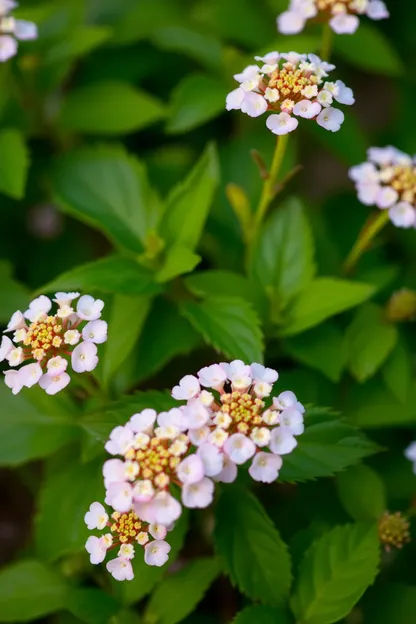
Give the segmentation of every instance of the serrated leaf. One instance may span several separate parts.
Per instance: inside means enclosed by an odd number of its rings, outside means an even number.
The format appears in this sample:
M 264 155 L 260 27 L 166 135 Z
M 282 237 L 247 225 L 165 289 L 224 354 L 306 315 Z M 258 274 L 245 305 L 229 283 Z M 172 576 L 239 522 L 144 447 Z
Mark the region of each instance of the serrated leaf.
M 175 574 L 168 577 L 156 588 L 151 597 L 144 615 L 144 622 L 156 622 L 160 624 L 176 624 L 184 619 L 188 614 L 192 612 L 214 580 L 219 575 L 221 568 L 219 560 L 214 558 L 201 558 L 189 563 Z
M 374 454 L 380 450 L 378 446 L 372 442 L 361 432 L 346 422 L 324 409 L 318 408 L 311 408 L 306 411 L 305 424 L 305 431 L 298 439 L 298 445 L 292 453 L 284 457 L 283 466 L 279 474 L 279 480 L 286 481 L 303 481 L 332 475 L 343 470 L 347 467 L 355 464 L 365 457 Z
M 3 154 L 0 165 L 0 191 L 16 200 L 24 198 L 27 175 L 29 166 L 29 153 L 23 135 L 18 130 L 12 129 L 5 129 L 0 132 L 0 153 Z
M 152 273 L 131 259 L 120 255 L 114 255 L 76 267 L 62 274 L 40 288 L 36 293 L 71 290 L 77 289 L 92 292 L 126 295 L 149 295 L 156 294 L 164 288 L 155 283 Z
M 313 281 L 300 292 L 289 309 L 280 331 L 284 335 L 293 335 L 315 326 L 327 319 L 355 306 L 370 298 L 375 288 L 371 285 L 328 277 L 319 277 Z
M 300 566 L 294 594 L 291 601 L 291 606 L 299 624 L 330 624 L 337 622 L 348 614 L 367 588 L 373 583 L 379 564 L 379 545 L 377 524 L 358 523 L 354 525 L 348 525 L 336 527 L 316 541 L 306 553 Z
M 373 470 L 367 466 L 363 465 L 356 465 L 337 475 L 337 488 L 339 497 L 345 509 L 354 520 L 377 520 L 387 508 L 386 491 L 384 483 L 380 476 Z
M 107 81 L 99 83 L 94 83 L 72 90 L 63 104 L 60 117 L 60 123 L 63 129 L 75 132 L 104 135 L 118 135 L 138 131 L 151 125 L 165 116 L 166 112 L 164 106 L 152 96 L 135 88 L 131 84 L 118 81 Z
M 315 273 L 314 254 L 314 245 L 311 230 L 302 205 L 298 199 L 291 198 L 273 212 L 266 221 L 254 249 L 250 271 L 251 278 L 262 285 L 264 290 L 271 300 L 274 309 L 283 310 L 292 298 L 310 283 Z
M 362 382 L 374 375 L 396 345 L 398 338 L 397 328 L 386 320 L 384 312 L 381 307 L 371 303 L 361 307 L 346 331 L 345 338 L 346 351 L 350 370 L 353 375 L 358 381 Z
M 163 283 L 169 281 L 178 276 L 184 274 L 191 272 L 200 262 L 202 258 L 185 247 L 179 245 L 171 247 L 167 254 L 163 267 L 158 272 L 156 276 L 156 282 Z
M 86 540 L 90 534 L 83 519 L 92 501 L 103 500 L 104 492 L 101 462 L 92 462 L 88 464 L 79 464 L 73 457 L 73 461 L 58 468 L 51 466 L 42 485 L 38 506 L 36 521 L 35 536 L 36 550 L 39 557 L 47 561 L 54 561 L 64 554 L 81 552 L 84 547 Z
M 227 88 L 221 81 L 204 74 L 187 75 L 174 89 L 170 106 L 170 114 L 167 126 L 167 132 L 171 134 L 180 134 L 194 129 L 214 118 L 225 110 L 225 100 L 227 93 Z
M 263 337 L 260 327 L 260 321 L 256 313 L 247 301 L 238 298 L 216 297 L 212 297 L 202 302 L 188 301 L 181 303 L 180 310 L 195 328 L 204 338 L 206 342 L 231 359 L 236 358 L 248 362 L 261 362 L 263 358 Z
M 100 230 L 117 245 L 135 253 L 141 253 L 146 243 L 148 233 L 156 227 L 161 211 L 161 204 L 157 195 L 150 187 L 144 165 L 133 156 L 127 153 L 123 148 L 114 146 L 99 146 L 82 148 L 71 152 L 60 158 L 52 174 L 53 188 L 61 208 Z
M 282 540 L 279 533 L 255 496 L 247 491 L 236 487 L 228 487 L 219 500 L 216 511 L 216 524 L 214 534 L 216 549 L 224 561 L 225 567 L 234 585 L 253 600 L 259 600 L 273 606 L 281 604 L 287 597 L 292 579 L 290 558 L 286 545 Z
M 253 605 L 246 608 L 242 611 L 238 613 L 232 624 L 289 624 L 289 619 L 285 613 L 273 607 L 262 605 Z
M 160 234 L 167 242 L 169 246 L 178 245 L 183 246 L 192 251 L 196 248 L 198 243 L 219 182 L 219 169 L 216 149 L 213 144 L 209 144 L 199 160 L 184 181 L 173 189 L 168 198 L 165 212 L 160 225 Z

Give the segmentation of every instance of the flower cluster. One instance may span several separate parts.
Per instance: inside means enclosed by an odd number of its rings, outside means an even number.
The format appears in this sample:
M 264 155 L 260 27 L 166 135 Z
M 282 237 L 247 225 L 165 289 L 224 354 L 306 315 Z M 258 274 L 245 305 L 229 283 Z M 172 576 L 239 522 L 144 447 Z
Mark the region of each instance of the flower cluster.
M 77 302 L 76 311 L 72 306 L 72 302 L 79 297 L 79 293 L 73 292 L 68 293 L 58 292 L 53 300 L 57 305 L 57 313 L 51 316 L 52 301 L 47 297 L 42 295 L 31 302 L 28 309 L 23 313 L 19 310 L 13 314 L 5 331 L 13 334 L 13 342 L 7 335 L 3 336 L 0 348 L 0 361 L 7 360 L 12 369 L 5 371 L 5 382 L 15 395 L 24 387 L 31 387 L 37 383 L 50 395 L 55 394 L 67 386 L 71 380 L 67 370 L 69 357 L 74 371 L 80 373 L 93 370 L 98 362 L 97 345 L 107 340 L 107 323 L 99 318 L 105 303 L 88 295 L 81 296 Z M 24 362 L 24 366 L 17 368 Z
M 279 15 L 277 19 L 278 30 L 283 34 L 296 34 L 302 31 L 308 19 L 315 18 L 319 21 L 327 22 L 335 33 L 340 34 L 353 34 L 357 29 L 359 25 L 359 19 L 358 15 L 365 15 L 374 20 L 381 20 L 389 17 L 389 13 L 385 4 L 382 0 L 290 0 L 290 2 L 288 10 Z
M 312 119 L 325 129 L 334 132 L 339 130 L 344 120 L 344 113 L 331 105 L 334 101 L 351 106 L 354 102 L 353 92 L 340 80 L 330 82 L 324 80 L 336 66 L 323 61 L 314 54 L 298 54 L 294 52 L 285 53 L 272 52 L 263 57 L 254 57 L 261 65 L 250 65 L 234 77 L 240 86 L 227 95 L 226 102 L 227 110 L 238 109 L 252 117 L 257 117 L 266 112 L 274 113 L 267 118 L 266 125 L 275 135 L 283 135 L 295 130 L 298 125 L 298 118 Z
M 28 21 L 16 19 L 9 15 L 10 11 L 17 7 L 17 3 L 13 0 L 0 0 L 0 62 L 6 61 L 16 55 L 18 45 L 17 40 L 31 40 L 36 39 L 38 35 L 36 24 Z
M 349 173 L 350 177 L 355 183 L 359 200 L 365 205 L 375 205 L 381 209 L 388 209 L 390 218 L 395 226 L 405 228 L 416 227 L 416 163 L 415 159 L 393 147 L 389 146 L 384 148 L 370 148 L 367 153 L 368 161 L 357 166 L 351 168 Z
M 100 537 L 91 536 L 86 545 L 92 563 L 100 563 L 109 549 L 120 546 L 117 558 L 108 562 L 107 568 L 117 580 L 133 579 L 131 560 L 135 554 L 133 546 L 143 545 L 146 564 L 160 566 L 167 561 L 170 547 L 164 539 L 182 513 L 182 505 L 188 508 L 205 508 L 213 502 L 215 481 L 232 482 L 237 478 L 237 466 L 251 460 L 249 473 L 255 481 L 270 483 L 276 480 L 283 462 L 281 456 L 290 453 L 297 445 L 296 437 L 304 432 L 303 409 L 293 392 L 286 391 L 267 401 L 279 376 L 276 371 L 257 364 L 247 365 L 238 360 L 227 364 L 215 364 L 200 370 L 197 376 L 187 375 L 173 388 L 172 396 L 183 404 L 159 415 L 152 409 L 146 409 L 132 416 L 126 425 L 114 428 L 104 448 L 115 458 L 107 460 L 103 467 L 104 484 L 106 489 L 105 503 L 114 510 L 110 520 L 101 503 L 93 503 L 85 518 L 89 529 L 110 527 L 110 531 Z M 180 503 L 172 494 L 180 492 Z

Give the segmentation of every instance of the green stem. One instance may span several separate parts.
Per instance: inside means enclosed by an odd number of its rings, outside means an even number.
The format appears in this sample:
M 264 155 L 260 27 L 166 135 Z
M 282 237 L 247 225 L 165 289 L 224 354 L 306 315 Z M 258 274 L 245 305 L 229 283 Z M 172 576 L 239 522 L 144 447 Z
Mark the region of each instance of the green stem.
M 268 208 L 275 194 L 275 188 L 286 150 L 289 134 L 278 136 L 275 150 L 270 171 L 266 179 L 265 179 L 259 203 L 254 220 L 254 224 L 253 239 L 263 221 Z
M 323 27 L 322 36 L 321 51 L 320 56 L 322 60 L 327 61 L 329 60 L 331 53 L 333 38 L 333 32 L 329 24 L 330 23 L 325 23 Z
M 343 266 L 343 273 L 347 275 L 352 272 L 361 256 L 366 252 L 375 236 L 380 232 L 389 220 L 389 210 L 380 210 L 378 214 L 370 216 L 360 233 Z

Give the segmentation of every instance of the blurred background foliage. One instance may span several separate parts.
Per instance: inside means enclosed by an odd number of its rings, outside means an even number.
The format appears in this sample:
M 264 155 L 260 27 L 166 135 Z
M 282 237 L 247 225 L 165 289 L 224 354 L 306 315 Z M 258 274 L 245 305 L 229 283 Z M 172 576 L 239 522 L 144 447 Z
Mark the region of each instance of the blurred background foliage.
M 386 508 L 409 511 L 415 493 L 415 479 L 403 453 L 416 422 L 415 333 L 412 323 L 385 321 L 395 291 L 416 288 L 416 233 L 388 226 L 347 284 L 340 282 L 341 265 L 371 210 L 359 203 L 347 175 L 348 167 L 364 161 L 367 147 L 391 144 L 408 153 L 414 153 L 415 39 L 416 7 L 413 0 L 390 0 L 391 19 L 376 23 L 364 19 L 356 35 L 336 37 L 333 56 L 338 76 L 353 88 L 356 99 L 340 132 L 333 134 L 306 122 L 294 136 L 283 167 L 286 173 L 298 162 L 303 168 L 286 186 L 270 215 L 246 276 L 242 227 L 228 200 L 233 197 L 243 215 L 255 205 L 263 183 L 249 151 L 256 148 L 269 163 L 275 140 L 259 119 L 225 111 L 224 98 L 233 87 L 232 76 L 258 54 L 272 50 L 320 53 L 321 31 L 312 25 L 299 36 L 278 36 L 274 20 L 288 0 L 24 0 L 15 15 L 38 23 L 39 40 L 20 44 L 18 57 L 0 67 L 0 181 L 1 203 L 0 321 L 4 326 L 15 309 L 25 309 L 32 293 L 76 288 L 105 297 L 110 336 L 97 376 L 100 398 L 89 398 L 79 386 L 74 396 L 47 397 L 32 390 L 15 397 L 0 386 L 0 485 L 2 496 L 0 515 L 0 622 L 37 620 L 66 623 L 205 624 L 231 621 L 251 600 L 274 604 L 250 581 L 251 558 L 234 570 L 225 535 L 212 538 L 212 512 L 196 515 L 175 530 L 175 553 L 187 539 L 171 575 L 137 564 L 135 581 L 123 587 L 111 582 L 104 569 L 92 570 L 82 546 L 87 534 L 81 520 L 90 502 L 101 496 L 102 442 L 112 427 L 143 407 L 167 408 L 171 399 L 161 391 L 199 367 L 223 357 L 265 361 L 280 371 L 281 389 L 292 388 L 304 403 L 329 406 L 363 429 L 373 442 L 350 427 L 341 436 L 362 450 L 306 477 L 331 475 L 380 449 L 379 453 L 336 477 L 294 486 L 285 483 L 255 490 L 291 550 L 295 571 L 309 545 L 332 526 L 353 521 L 375 521 Z M 416 606 L 415 541 L 399 553 L 382 554 L 378 579 L 351 613 L 338 613 L 344 624 L 410 622 Z M 251 526 L 235 525 L 241 548 L 272 530 L 256 505 L 249 497 Z M 288 613 L 264 606 L 246 608 L 235 622 L 292 622 Z M 351 544 L 358 544 L 344 582 L 375 555 L 359 545 L 368 539 L 356 524 Z M 343 451 L 329 432 L 324 442 L 311 443 L 316 458 Z M 213 538 L 235 586 L 235 590 L 213 555 Z M 274 562 L 268 561 L 263 586 L 279 587 L 279 577 L 267 576 Z M 222 502 L 217 511 L 227 517 L 234 509 Z M 320 615 L 306 622 L 324 623 Z M 279 574 L 279 551 L 273 553 Z

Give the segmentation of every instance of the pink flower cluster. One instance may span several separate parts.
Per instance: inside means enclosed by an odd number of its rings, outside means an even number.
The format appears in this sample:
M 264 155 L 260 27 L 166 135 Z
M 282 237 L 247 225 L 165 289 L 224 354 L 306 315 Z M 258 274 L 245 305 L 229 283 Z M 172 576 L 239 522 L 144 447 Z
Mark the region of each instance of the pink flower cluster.
M 205 508 L 213 502 L 215 482 L 231 483 L 236 479 L 238 466 L 250 461 L 249 473 L 255 481 L 270 483 L 276 480 L 283 462 L 282 456 L 290 453 L 297 445 L 297 436 L 303 433 L 303 408 L 292 391 L 285 391 L 268 401 L 279 373 L 260 364 L 245 365 L 240 359 L 230 363 L 215 364 L 200 370 L 196 376 L 187 375 L 173 388 L 172 396 L 183 403 L 176 408 L 158 414 L 150 408 L 132 416 L 125 426 L 116 426 L 104 448 L 115 457 L 105 462 L 103 472 L 106 494 L 105 503 L 114 510 L 111 522 L 101 503 L 94 503 L 85 517 L 89 529 L 110 527 L 110 532 L 100 537 L 90 536 L 86 546 L 93 563 L 100 563 L 109 549 L 120 546 L 117 558 L 107 562 L 107 568 L 117 580 L 134 578 L 131 562 L 136 544 L 144 546 L 146 564 L 160 566 L 167 561 L 170 547 L 164 538 L 182 513 L 182 506 L 189 508 Z M 180 501 L 172 495 L 171 486 L 179 487 Z
M 237 109 L 252 117 L 256 117 L 268 112 L 274 113 L 267 118 L 266 125 L 275 135 L 283 135 L 294 131 L 298 125 L 298 118 L 314 120 L 325 129 L 334 132 L 339 130 L 344 120 L 344 113 L 331 105 L 335 102 L 347 105 L 354 104 L 353 91 L 340 80 L 333 82 L 324 80 L 335 66 L 324 61 L 314 54 L 282 53 L 270 52 L 265 57 L 254 57 L 261 65 L 249 65 L 239 74 L 234 75 L 235 80 L 239 83 L 239 87 L 228 94 L 226 101 L 227 110 Z
M 107 323 L 99 318 L 105 302 L 87 295 L 79 297 L 79 293 L 75 292 L 66 293 L 58 292 L 53 300 L 57 305 L 57 312 L 51 316 L 52 301 L 47 297 L 42 295 L 31 302 L 28 309 L 23 313 L 19 310 L 13 314 L 4 333 L 13 333 L 13 340 L 4 334 L 0 347 L 0 362 L 6 360 L 12 368 L 5 371 L 5 382 L 15 395 L 24 387 L 31 387 L 37 384 L 52 396 L 67 386 L 71 379 L 66 371 L 70 360 L 73 371 L 80 373 L 92 371 L 98 364 L 97 345 L 107 340 Z M 72 302 L 78 298 L 76 309 L 72 306 Z

